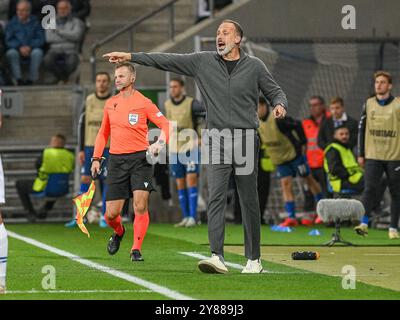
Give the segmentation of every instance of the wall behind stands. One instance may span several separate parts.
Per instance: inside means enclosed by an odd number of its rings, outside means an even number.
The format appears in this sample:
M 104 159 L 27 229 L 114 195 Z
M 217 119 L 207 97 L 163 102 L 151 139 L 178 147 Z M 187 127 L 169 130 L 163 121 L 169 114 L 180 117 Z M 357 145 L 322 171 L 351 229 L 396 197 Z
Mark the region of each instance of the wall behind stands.
M 154 51 L 175 52 L 185 53 L 194 51 L 194 42 L 193 37 L 197 35 L 206 36 L 215 36 L 216 30 L 221 21 L 227 18 L 239 21 L 243 27 L 247 37 L 257 38 L 261 37 L 268 38 L 307 39 L 331 39 L 338 38 L 359 39 L 388 37 L 393 38 L 400 38 L 400 20 L 398 16 L 400 9 L 400 0 L 337 0 L 333 1 L 325 0 L 244 0 L 230 6 L 219 14 L 212 20 L 207 20 L 189 29 L 184 33 L 176 37 L 175 43 L 166 43 L 154 49 Z M 165 85 L 165 73 L 152 70 L 152 68 L 139 68 L 138 84 L 147 85 Z M 346 15 L 342 13 L 342 7 L 350 4 L 356 8 L 356 30 L 343 30 L 342 25 L 342 19 Z

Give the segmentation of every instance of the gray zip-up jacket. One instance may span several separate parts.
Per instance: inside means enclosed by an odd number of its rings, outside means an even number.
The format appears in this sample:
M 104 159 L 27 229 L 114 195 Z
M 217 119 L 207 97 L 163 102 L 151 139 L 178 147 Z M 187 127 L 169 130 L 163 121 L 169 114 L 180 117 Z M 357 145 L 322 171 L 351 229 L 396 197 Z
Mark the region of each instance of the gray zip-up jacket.
M 275 81 L 265 65 L 260 59 L 248 55 L 240 48 L 240 59 L 230 75 L 223 60 L 216 52 L 206 51 L 197 53 L 185 54 L 161 53 L 132 53 L 132 62 L 146 66 L 151 66 L 165 71 L 169 71 L 186 76 L 193 77 L 202 95 L 207 112 L 207 129 L 258 129 L 258 123 L 257 108 L 260 89 L 273 106 L 280 104 L 287 108 L 287 102 L 286 95 Z

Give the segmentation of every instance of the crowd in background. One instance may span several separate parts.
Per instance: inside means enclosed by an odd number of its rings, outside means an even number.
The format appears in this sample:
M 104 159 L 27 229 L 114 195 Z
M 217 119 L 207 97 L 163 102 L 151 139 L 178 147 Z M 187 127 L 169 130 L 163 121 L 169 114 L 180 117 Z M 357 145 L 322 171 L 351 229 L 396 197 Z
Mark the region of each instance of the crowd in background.
M 30 85 L 38 83 L 49 84 L 66 83 L 79 65 L 82 45 L 87 28 L 87 18 L 90 13 L 90 0 L 10 0 L 0 2 L 0 85 Z M 50 28 L 49 19 L 45 19 L 49 11 L 42 12 L 42 8 L 47 5 L 52 5 L 56 10 L 56 28 Z M 48 26 L 43 29 L 43 25 Z

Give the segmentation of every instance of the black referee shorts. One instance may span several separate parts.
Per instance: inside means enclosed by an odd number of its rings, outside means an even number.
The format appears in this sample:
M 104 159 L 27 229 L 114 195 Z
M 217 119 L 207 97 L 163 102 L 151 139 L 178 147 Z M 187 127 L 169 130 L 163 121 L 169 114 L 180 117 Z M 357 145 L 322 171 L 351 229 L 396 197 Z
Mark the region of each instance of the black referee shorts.
M 139 190 L 149 191 L 150 192 L 154 190 L 152 185 L 153 173 L 153 166 L 146 161 L 146 151 L 140 151 L 129 154 L 110 154 L 107 167 L 108 174 L 106 180 L 107 188 L 106 197 L 106 201 L 125 199 L 132 197 L 132 191 Z

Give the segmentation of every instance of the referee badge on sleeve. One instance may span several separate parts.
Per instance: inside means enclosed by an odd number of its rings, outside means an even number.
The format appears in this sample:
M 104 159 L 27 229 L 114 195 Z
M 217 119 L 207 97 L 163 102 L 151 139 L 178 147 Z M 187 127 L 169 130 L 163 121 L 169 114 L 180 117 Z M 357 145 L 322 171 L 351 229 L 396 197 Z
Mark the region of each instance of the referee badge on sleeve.
M 138 121 L 139 116 L 138 114 L 134 114 L 130 113 L 129 116 L 128 120 L 131 125 L 135 125 Z

